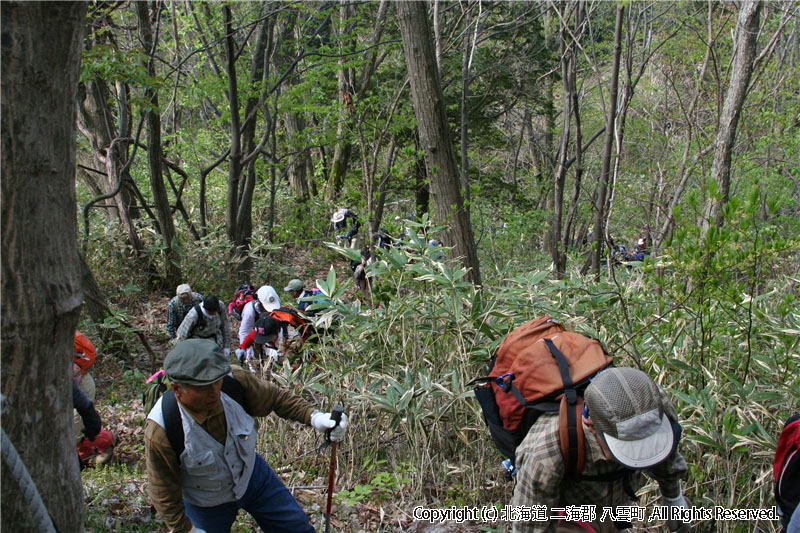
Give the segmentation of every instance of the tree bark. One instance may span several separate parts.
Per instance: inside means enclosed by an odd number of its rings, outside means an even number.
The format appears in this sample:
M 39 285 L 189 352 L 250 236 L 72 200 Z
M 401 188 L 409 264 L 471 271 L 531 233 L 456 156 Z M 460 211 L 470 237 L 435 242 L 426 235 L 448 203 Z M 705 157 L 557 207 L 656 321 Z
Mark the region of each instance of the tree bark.
M 453 247 L 455 253 L 469 270 L 469 279 L 477 285 L 481 284 L 480 270 L 471 226 L 460 191 L 460 173 L 457 167 L 450 135 L 450 127 L 447 121 L 445 104 L 440 82 L 425 4 L 421 2 L 398 2 L 396 6 L 403 45 L 412 91 L 412 98 L 427 169 L 430 179 L 435 208 L 435 217 L 438 222 L 448 225 L 445 244 Z
M 87 5 L 83 2 L 44 3 L 2 2 L 2 32 L 2 160 L 2 392 L 9 404 L 2 417 L 2 428 L 16 448 L 28 470 L 58 531 L 71 532 L 82 530 L 83 495 L 75 448 L 71 394 L 71 371 L 74 331 L 78 321 L 82 296 L 77 239 L 75 196 L 75 132 L 79 69 Z M 3 461 L 2 474 L 2 529 L 10 531 L 38 531 L 22 492 Z
M 753 71 L 756 54 L 761 4 L 759 0 L 745 0 L 741 5 L 737 25 L 735 41 L 735 54 L 730 82 L 722 109 L 715 144 L 711 175 L 716 184 L 717 192 L 707 200 L 703 225 L 703 234 L 705 234 L 710 226 L 721 226 L 723 222 L 722 207 L 728 200 L 730 188 L 730 173 L 732 152 L 741 111 L 748 92 L 750 80 Z
M 605 218 L 607 194 L 611 172 L 611 164 L 615 132 L 614 123 L 616 119 L 619 74 L 621 57 L 622 25 L 624 13 L 624 4 L 618 4 L 616 11 L 613 63 L 610 84 L 608 107 L 606 122 L 605 141 L 603 153 L 602 166 L 597 200 L 593 234 L 595 245 L 592 251 L 592 271 L 595 276 L 599 276 L 602 250 L 606 245 L 606 237 Z
M 228 179 L 226 222 L 227 237 L 238 253 L 242 251 L 238 249 L 240 242 L 237 220 L 237 215 L 239 204 L 239 182 L 242 176 L 242 166 L 241 129 L 236 68 L 235 63 L 237 54 L 233 37 L 233 27 L 231 9 L 229 5 L 223 6 L 225 30 L 225 50 L 226 58 L 225 69 L 228 80 L 228 96 L 230 115 L 231 146 L 230 151 Z
M 162 170 L 161 124 L 158 106 L 158 92 L 151 87 L 146 87 L 144 91 L 145 98 L 149 103 L 149 108 L 145 112 L 147 120 L 149 177 L 159 229 L 163 242 L 165 253 L 165 277 L 163 286 L 173 288 L 182 282 L 182 276 L 178 251 L 173 247 L 176 243 L 176 232 Z M 153 58 L 155 53 L 155 42 L 149 14 L 147 2 L 135 2 L 140 34 L 147 58 L 146 69 L 150 77 L 155 78 L 156 74 Z

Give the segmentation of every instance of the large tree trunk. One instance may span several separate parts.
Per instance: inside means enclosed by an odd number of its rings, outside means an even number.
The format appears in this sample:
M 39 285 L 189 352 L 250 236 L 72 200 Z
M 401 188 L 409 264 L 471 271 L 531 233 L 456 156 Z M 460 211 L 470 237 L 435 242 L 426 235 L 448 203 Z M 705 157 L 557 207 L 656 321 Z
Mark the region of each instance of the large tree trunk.
M 146 87 L 144 92 L 145 98 L 151 106 L 146 111 L 148 135 L 148 159 L 150 175 L 150 182 L 159 229 L 163 242 L 165 253 L 165 277 L 163 285 L 170 288 L 174 287 L 182 282 L 182 278 L 179 255 L 175 247 L 176 241 L 176 232 L 162 171 L 161 124 L 158 106 L 158 95 L 156 90 L 151 87 Z M 146 68 L 149 76 L 155 78 L 156 74 L 153 60 L 155 52 L 154 48 L 155 44 L 149 15 L 147 2 L 135 2 L 141 39 L 148 58 Z
M 601 255 L 607 241 L 605 223 L 607 194 L 610 180 L 612 155 L 613 151 L 617 106 L 618 84 L 621 56 L 622 26 L 624 11 L 624 4 L 618 4 L 616 11 L 613 64 L 611 76 L 605 134 L 606 135 L 602 159 L 602 168 L 600 177 L 593 232 L 593 237 L 595 244 L 591 255 L 592 271 L 595 276 L 599 275 L 601 260 Z
M 75 131 L 79 68 L 87 4 L 83 2 L 46 3 L 2 2 L 2 93 L 0 108 L 2 123 L 2 392 L 9 404 L 2 417 L 2 428 L 21 456 L 58 531 L 73 532 L 82 530 L 83 498 L 72 423 L 71 371 L 74 331 L 77 324 L 82 297 L 77 239 L 75 199 Z M 2 529 L 6 531 L 39 531 L 22 492 L 4 461 L 2 469 Z
M 722 207 L 729 199 L 731 158 L 740 114 L 748 91 L 756 54 L 761 1 L 746 0 L 742 3 L 739 14 L 735 42 L 735 54 L 730 82 L 722 109 L 715 145 L 711 176 L 716 183 L 717 193 L 706 201 L 705 217 L 703 221 L 703 234 L 712 225 L 721 226 L 723 221 Z
M 353 128 L 354 109 L 353 104 L 355 93 L 353 68 L 346 66 L 347 60 L 344 54 L 349 53 L 353 47 L 352 43 L 355 37 L 350 31 L 350 25 L 346 22 L 355 16 L 355 2 L 343 0 L 339 8 L 340 15 L 339 32 L 340 52 L 344 55 L 340 61 L 341 68 L 338 73 L 337 87 L 338 95 L 338 117 L 336 137 L 337 141 L 335 146 L 330 176 L 327 188 L 327 196 L 329 200 L 336 200 L 344 184 L 344 179 L 349 167 L 352 150 L 352 141 L 349 136 Z
M 301 135 L 306 126 L 302 114 L 288 108 L 283 113 L 283 122 L 286 139 L 293 154 L 287 166 L 287 177 L 295 200 L 299 205 L 295 212 L 299 217 L 301 212 L 305 215 L 307 207 L 303 204 L 310 199 L 307 171 L 311 166 L 310 155 L 303 145 Z M 272 55 L 277 70 L 281 73 L 292 67 L 296 53 L 296 47 L 297 41 L 294 37 L 297 14 L 293 9 L 289 15 L 277 22 L 276 53 Z M 301 82 L 300 75 L 296 74 L 286 78 L 284 85 L 288 92 L 294 86 Z
M 480 270 L 471 226 L 460 191 L 460 173 L 457 167 L 450 136 L 450 128 L 447 121 L 445 104 L 438 72 L 425 4 L 421 2 L 398 2 L 396 6 L 407 66 L 411 85 L 414 108 L 427 169 L 430 179 L 437 221 L 448 225 L 445 244 L 454 247 L 454 252 L 463 262 L 464 266 L 470 270 L 469 279 L 478 286 L 481 282 Z
M 235 249 L 235 253 L 246 253 L 246 250 L 237 249 L 241 242 L 241 237 L 237 220 L 237 216 L 239 205 L 239 183 L 242 177 L 242 164 L 241 129 L 237 77 L 235 64 L 237 53 L 233 36 L 233 25 L 230 5 L 223 6 L 225 26 L 225 48 L 226 58 L 225 69 L 228 80 L 228 95 L 230 114 L 230 121 L 231 143 L 229 164 L 226 219 L 226 227 L 228 239 Z
M 566 255 L 562 238 L 563 206 L 564 189 L 567 171 L 569 167 L 568 154 L 572 115 L 579 111 L 572 106 L 577 103 L 576 86 L 576 77 L 577 61 L 575 40 L 581 24 L 581 4 L 576 4 L 575 23 L 576 32 L 571 32 L 568 26 L 569 22 L 569 15 L 558 17 L 561 21 L 559 36 L 563 93 L 562 130 L 559 145 L 557 170 L 554 175 L 553 198 L 552 204 L 553 208 L 552 228 L 550 246 L 550 250 L 556 275 L 560 278 L 564 277 L 566 270 Z M 579 143 L 576 142 L 576 150 L 580 153 Z M 578 118 L 575 123 L 580 123 Z

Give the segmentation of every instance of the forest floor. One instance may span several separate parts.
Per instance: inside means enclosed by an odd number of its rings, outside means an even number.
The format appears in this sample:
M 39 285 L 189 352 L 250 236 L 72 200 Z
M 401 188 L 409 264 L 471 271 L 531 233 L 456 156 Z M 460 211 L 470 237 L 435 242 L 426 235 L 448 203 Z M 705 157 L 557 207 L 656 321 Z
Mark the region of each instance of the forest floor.
M 100 353 L 91 372 L 97 384 L 96 404 L 105 428 L 115 433 L 119 440 L 112 463 L 107 466 L 91 466 L 83 470 L 86 527 L 89 532 L 169 531 L 146 498 L 146 473 L 144 459 L 144 417 L 141 397 L 147 377 L 152 373 L 150 358 L 136 338 L 129 346 L 131 357 L 128 361 L 104 356 Z M 341 499 L 335 499 L 331 522 L 331 531 L 353 532 L 392 531 L 451 533 L 480 530 L 468 525 L 455 523 L 431 524 L 426 521 L 415 521 L 411 515 L 414 504 L 395 494 L 379 500 L 361 500 L 348 505 Z M 327 495 L 327 467 L 330 452 L 326 450 L 316 457 L 317 468 L 293 468 L 292 464 L 272 464 L 308 515 L 317 531 L 324 531 L 324 512 Z M 134 326 L 147 333 L 148 342 L 161 361 L 170 348 L 165 334 L 156 333 L 162 331 L 165 317 L 166 299 L 157 295 L 139 298 L 135 308 L 129 310 Z M 251 517 L 241 510 L 233 530 L 238 532 L 259 530 Z M 235 343 L 238 322 L 232 321 L 232 338 Z M 345 488 L 337 484 L 335 491 Z M 324 278 L 326 272 L 321 272 L 319 277 Z

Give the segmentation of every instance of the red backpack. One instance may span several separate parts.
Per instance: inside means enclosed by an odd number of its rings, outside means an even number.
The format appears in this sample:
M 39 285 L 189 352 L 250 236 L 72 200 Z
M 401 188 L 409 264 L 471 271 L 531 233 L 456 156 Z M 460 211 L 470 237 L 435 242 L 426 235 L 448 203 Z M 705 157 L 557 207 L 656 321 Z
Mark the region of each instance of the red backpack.
M 559 412 L 561 447 L 568 473 L 580 473 L 584 462 L 584 438 L 581 420 L 584 390 L 599 371 L 610 366 L 613 362 L 599 341 L 564 329 L 558 322 L 547 315 L 525 323 L 510 332 L 502 342 L 489 365 L 489 376 L 472 381 L 481 384 L 474 389 L 494 442 L 500 451 L 514 462 L 516 449 L 542 412 Z
M 228 308 L 228 312 L 234 316 L 237 320 L 241 320 L 241 314 L 245 305 L 256 298 L 257 288 L 251 284 L 242 284 L 237 290 Z
M 299 332 L 304 341 L 307 341 L 315 332 L 313 325 L 306 319 L 299 315 L 299 313 L 293 309 L 288 307 L 279 307 L 268 314 L 278 321 L 283 329 L 284 333 L 284 337 L 288 337 L 286 329 L 286 326 L 289 325 Z
M 96 350 L 92 342 L 83 334 L 76 330 L 74 338 L 74 362 L 80 369 L 82 374 L 86 374 L 89 368 L 94 364 L 96 357 Z

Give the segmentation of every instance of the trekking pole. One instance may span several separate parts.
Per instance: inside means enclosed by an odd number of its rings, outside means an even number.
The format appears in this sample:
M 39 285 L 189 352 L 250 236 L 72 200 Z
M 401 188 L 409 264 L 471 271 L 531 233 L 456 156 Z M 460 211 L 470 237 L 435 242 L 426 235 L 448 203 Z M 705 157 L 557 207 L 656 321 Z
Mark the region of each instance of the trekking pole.
M 325 519 L 325 533 L 329 533 L 331 509 L 336 466 L 336 459 L 337 441 L 330 441 L 330 435 L 333 428 L 326 430 L 326 442 L 320 447 L 323 448 L 330 444 L 331 446 L 331 453 L 326 511 L 324 515 Z M 334 428 L 339 424 L 343 411 L 343 406 L 340 404 L 336 404 L 333 409 L 331 414 L 331 418 L 336 424 Z

